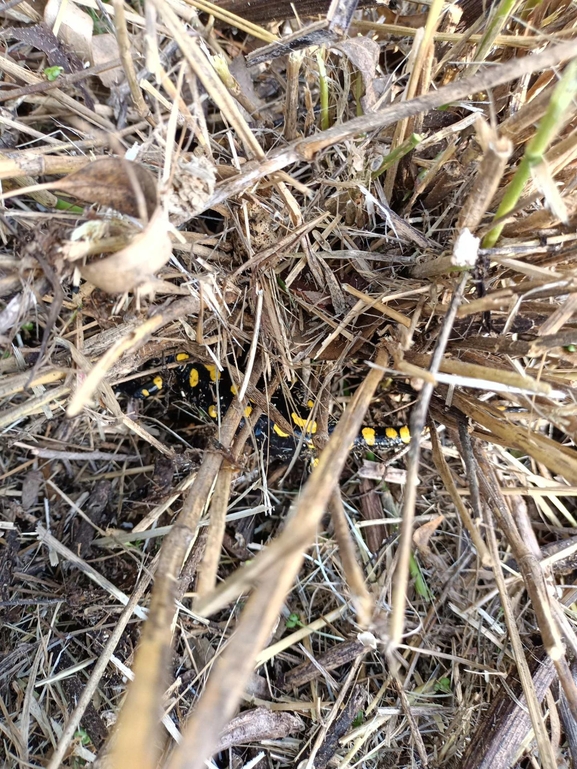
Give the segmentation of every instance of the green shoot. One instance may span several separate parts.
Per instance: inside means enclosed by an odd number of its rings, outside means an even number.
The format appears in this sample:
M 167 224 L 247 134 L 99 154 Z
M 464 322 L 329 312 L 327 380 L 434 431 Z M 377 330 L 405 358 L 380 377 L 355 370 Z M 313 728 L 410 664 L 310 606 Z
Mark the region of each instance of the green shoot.
M 53 82 L 60 76 L 63 71 L 63 67 L 59 66 L 52 66 L 44 68 L 44 74 L 46 78 L 49 82 Z
M 417 595 L 427 602 L 431 601 L 432 595 L 427 585 L 419 565 L 413 554 L 410 554 L 410 563 L 409 565 L 411 578 L 414 580 L 414 585 Z
M 404 156 L 417 147 L 424 137 L 419 134 L 413 133 L 411 135 L 390 153 L 384 157 L 378 169 L 372 172 L 371 177 L 373 181 L 377 178 L 392 165 L 400 160 Z
M 513 178 L 506 189 L 505 194 L 496 212 L 495 219 L 500 219 L 513 210 L 520 198 L 524 188 L 531 175 L 532 168 L 543 162 L 546 149 L 554 138 L 563 122 L 563 117 L 577 94 L 577 59 L 573 59 L 566 68 L 553 93 L 547 111 L 543 117 L 535 134 L 527 145 L 524 156 L 518 166 Z M 486 234 L 482 242 L 482 248 L 492 248 L 499 238 L 505 225 L 501 224 L 496 226 Z

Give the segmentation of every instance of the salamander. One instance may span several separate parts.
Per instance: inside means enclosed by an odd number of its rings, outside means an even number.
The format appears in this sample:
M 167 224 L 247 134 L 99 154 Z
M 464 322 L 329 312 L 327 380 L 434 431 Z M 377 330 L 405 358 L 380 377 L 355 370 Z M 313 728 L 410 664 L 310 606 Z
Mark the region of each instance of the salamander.
M 200 413 L 215 421 L 225 412 L 236 393 L 236 389 L 227 370 L 221 372 L 215 364 L 192 362 L 188 353 L 179 353 L 166 359 L 166 363 L 179 363 L 175 370 L 176 387 L 184 399 Z M 309 416 L 315 403 L 309 399 L 304 403 L 297 395 L 289 399 L 282 392 L 271 399 L 272 404 L 293 428 L 293 434 L 289 433 L 267 416 L 263 414 L 254 425 L 254 434 L 257 442 L 267 442 L 269 457 L 286 458 L 292 455 L 300 443 L 307 448 L 313 448 L 312 439 L 317 430 L 317 422 Z M 405 447 L 410 443 L 411 433 L 407 424 L 386 426 L 363 425 L 351 448 L 372 451 L 379 453 Z M 168 387 L 164 377 L 157 373 L 153 378 L 132 392 L 132 396 L 138 399 L 147 399 L 159 394 Z M 244 411 L 247 418 L 250 414 L 253 406 L 248 405 Z M 329 434 L 334 429 L 336 421 L 329 423 Z

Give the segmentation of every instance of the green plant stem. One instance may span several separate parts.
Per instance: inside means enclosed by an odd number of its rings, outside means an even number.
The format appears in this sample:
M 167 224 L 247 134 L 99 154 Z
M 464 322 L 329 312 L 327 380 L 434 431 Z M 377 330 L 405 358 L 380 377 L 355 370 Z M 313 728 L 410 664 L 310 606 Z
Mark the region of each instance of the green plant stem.
M 474 63 L 468 71 L 476 70 L 485 59 L 492 47 L 496 38 L 501 32 L 518 1 L 519 0 L 501 0 L 489 25 L 475 52 Z
M 378 169 L 372 172 L 371 177 L 373 181 L 376 179 L 393 164 L 400 160 L 404 156 L 415 148 L 423 139 L 423 135 L 412 133 L 405 141 L 384 157 Z
M 577 94 L 577 59 L 573 59 L 566 68 L 553 93 L 547 110 L 541 121 L 535 134 L 527 145 L 524 156 L 506 190 L 503 198 L 496 212 L 495 219 L 499 219 L 509 213 L 516 205 L 531 174 L 532 167 L 544 161 L 544 154 L 547 148 L 562 127 L 564 115 Z M 484 238 L 482 244 L 482 248 L 490 248 L 494 246 L 501 235 L 504 225 L 500 224 L 490 230 Z

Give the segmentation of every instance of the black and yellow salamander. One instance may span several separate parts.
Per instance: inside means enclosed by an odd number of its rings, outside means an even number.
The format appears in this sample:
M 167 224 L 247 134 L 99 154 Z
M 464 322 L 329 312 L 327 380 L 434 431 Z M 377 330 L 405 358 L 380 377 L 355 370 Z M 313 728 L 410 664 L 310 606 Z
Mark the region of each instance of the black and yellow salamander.
M 184 399 L 201 415 L 217 420 L 225 411 L 236 393 L 236 389 L 227 371 L 220 371 L 215 364 L 191 362 L 188 353 L 179 353 L 164 360 L 168 364 L 178 364 L 175 369 L 176 388 Z M 270 457 L 285 459 L 293 454 L 299 442 L 307 448 L 312 448 L 312 436 L 317 432 L 317 424 L 309 415 L 314 404 L 310 399 L 303 405 L 296 396 L 289 400 L 281 393 L 272 397 L 271 402 L 293 428 L 293 434 L 288 433 L 266 415 L 260 417 L 253 428 L 256 441 L 266 442 Z M 382 427 L 372 426 L 363 426 L 351 448 L 381 452 L 401 448 L 409 444 L 411 436 L 408 425 Z M 132 392 L 132 396 L 139 399 L 147 399 L 162 392 L 166 386 L 163 376 L 158 374 L 144 385 Z M 245 410 L 245 416 L 249 416 L 253 408 L 249 405 Z M 329 425 L 329 434 L 334 428 L 335 422 Z

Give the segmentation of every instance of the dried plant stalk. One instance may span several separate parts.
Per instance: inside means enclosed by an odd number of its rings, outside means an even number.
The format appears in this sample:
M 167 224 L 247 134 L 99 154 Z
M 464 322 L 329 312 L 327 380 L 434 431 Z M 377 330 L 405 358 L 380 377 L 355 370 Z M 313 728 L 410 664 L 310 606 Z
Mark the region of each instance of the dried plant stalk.
M 474 233 L 488 209 L 497 190 L 513 149 L 511 141 L 506 137 L 494 135 L 488 139 L 484 154 L 475 176 L 474 182 L 461 210 L 456 226 L 457 232 L 466 227 Z

